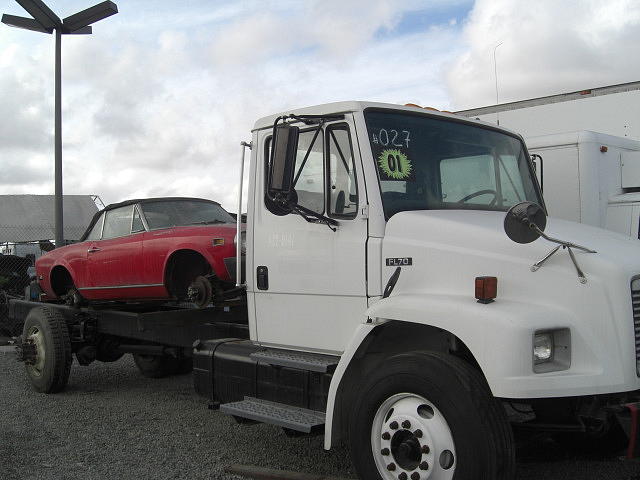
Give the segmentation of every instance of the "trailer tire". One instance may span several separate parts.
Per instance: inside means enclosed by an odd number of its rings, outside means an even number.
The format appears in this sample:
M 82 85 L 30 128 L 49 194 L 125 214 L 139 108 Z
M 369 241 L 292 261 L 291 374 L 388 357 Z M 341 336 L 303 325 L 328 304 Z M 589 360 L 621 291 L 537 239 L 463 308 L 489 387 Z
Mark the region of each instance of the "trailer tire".
M 175 373 L 178 367 L 178 361 L 173 357 L 166 355 L 153 355 L 133 354 L 134 361 L 142 375 L 148 378 L 161 378 L 169 376 Z
M 25 364 L 27 374 L 35 390 L 41 393 L 56 393 L 62 391 L 67 384 L 73 359 L 70 339 L 68 329 L 63 316 L 57 311 L 47 307 L 33 308 L 28 314 L 23 329 L 23 339 L 35 344 L 36 356 L 32 364 Z
M 515 477 L 515 455 L 513 434 L 502 406 L 493 396 L 482 374 L 467 363 L 453 356 L 434 352 L 411 352 L 390 357 L 369 377 L 354 402 L 349 420 L 349 444 L 353 463 L 360 478 L 382 480 L 441 478 L 454 478 L 458 480 L 510 480 Z

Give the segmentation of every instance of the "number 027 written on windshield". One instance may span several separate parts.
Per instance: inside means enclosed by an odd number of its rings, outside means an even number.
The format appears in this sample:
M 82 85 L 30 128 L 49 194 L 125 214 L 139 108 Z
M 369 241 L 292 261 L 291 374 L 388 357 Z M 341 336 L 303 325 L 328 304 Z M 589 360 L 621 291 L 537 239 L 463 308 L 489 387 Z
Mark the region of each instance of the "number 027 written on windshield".
M 404 130 L 399 131 L 394 129 L 390 129 L 388 130 L 383 128 L 376 132 L 372 132 L 372 143 L 387 146 L 403 147 L 408 148 L 410 140 L 410 131 Z

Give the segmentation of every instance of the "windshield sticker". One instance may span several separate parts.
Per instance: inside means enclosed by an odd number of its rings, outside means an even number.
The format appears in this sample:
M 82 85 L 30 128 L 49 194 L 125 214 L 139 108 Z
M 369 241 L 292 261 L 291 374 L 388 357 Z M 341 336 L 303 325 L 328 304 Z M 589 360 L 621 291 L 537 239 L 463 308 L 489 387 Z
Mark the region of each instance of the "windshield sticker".
M 385 149 L 378 155 L 378 163 L 381 175 L 388 177 L 381 180 L 406 180 L 413 175 L 413 167 L 411 162 L 408 158 L 406 154 L 402 153 L 399 149 Z

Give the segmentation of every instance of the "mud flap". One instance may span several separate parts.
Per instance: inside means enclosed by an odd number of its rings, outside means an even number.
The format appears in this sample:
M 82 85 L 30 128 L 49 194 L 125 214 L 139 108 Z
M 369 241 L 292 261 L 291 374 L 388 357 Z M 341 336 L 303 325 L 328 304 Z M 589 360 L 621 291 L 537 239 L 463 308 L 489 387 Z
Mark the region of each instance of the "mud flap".
M 639 423 L 640 419 L 640 402 L 635 402 L 633 403 L 624 404 L 620 410 L 616 411 L 616 415 L 621 425 L 629 439 L 629 444 L 627 449 L 626 458 L 631 459 L 638 458 L 640 455 L 640 427 Z

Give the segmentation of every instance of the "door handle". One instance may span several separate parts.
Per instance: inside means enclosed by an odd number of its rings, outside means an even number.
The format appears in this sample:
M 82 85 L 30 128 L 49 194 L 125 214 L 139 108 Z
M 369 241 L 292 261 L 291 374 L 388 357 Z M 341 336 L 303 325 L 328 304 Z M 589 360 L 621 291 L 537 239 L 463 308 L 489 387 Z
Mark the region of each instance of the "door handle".
M 100 251 L 101 249 L 97 247 L 92 247 L 87 250 L 88 253 L 94 253 Z

